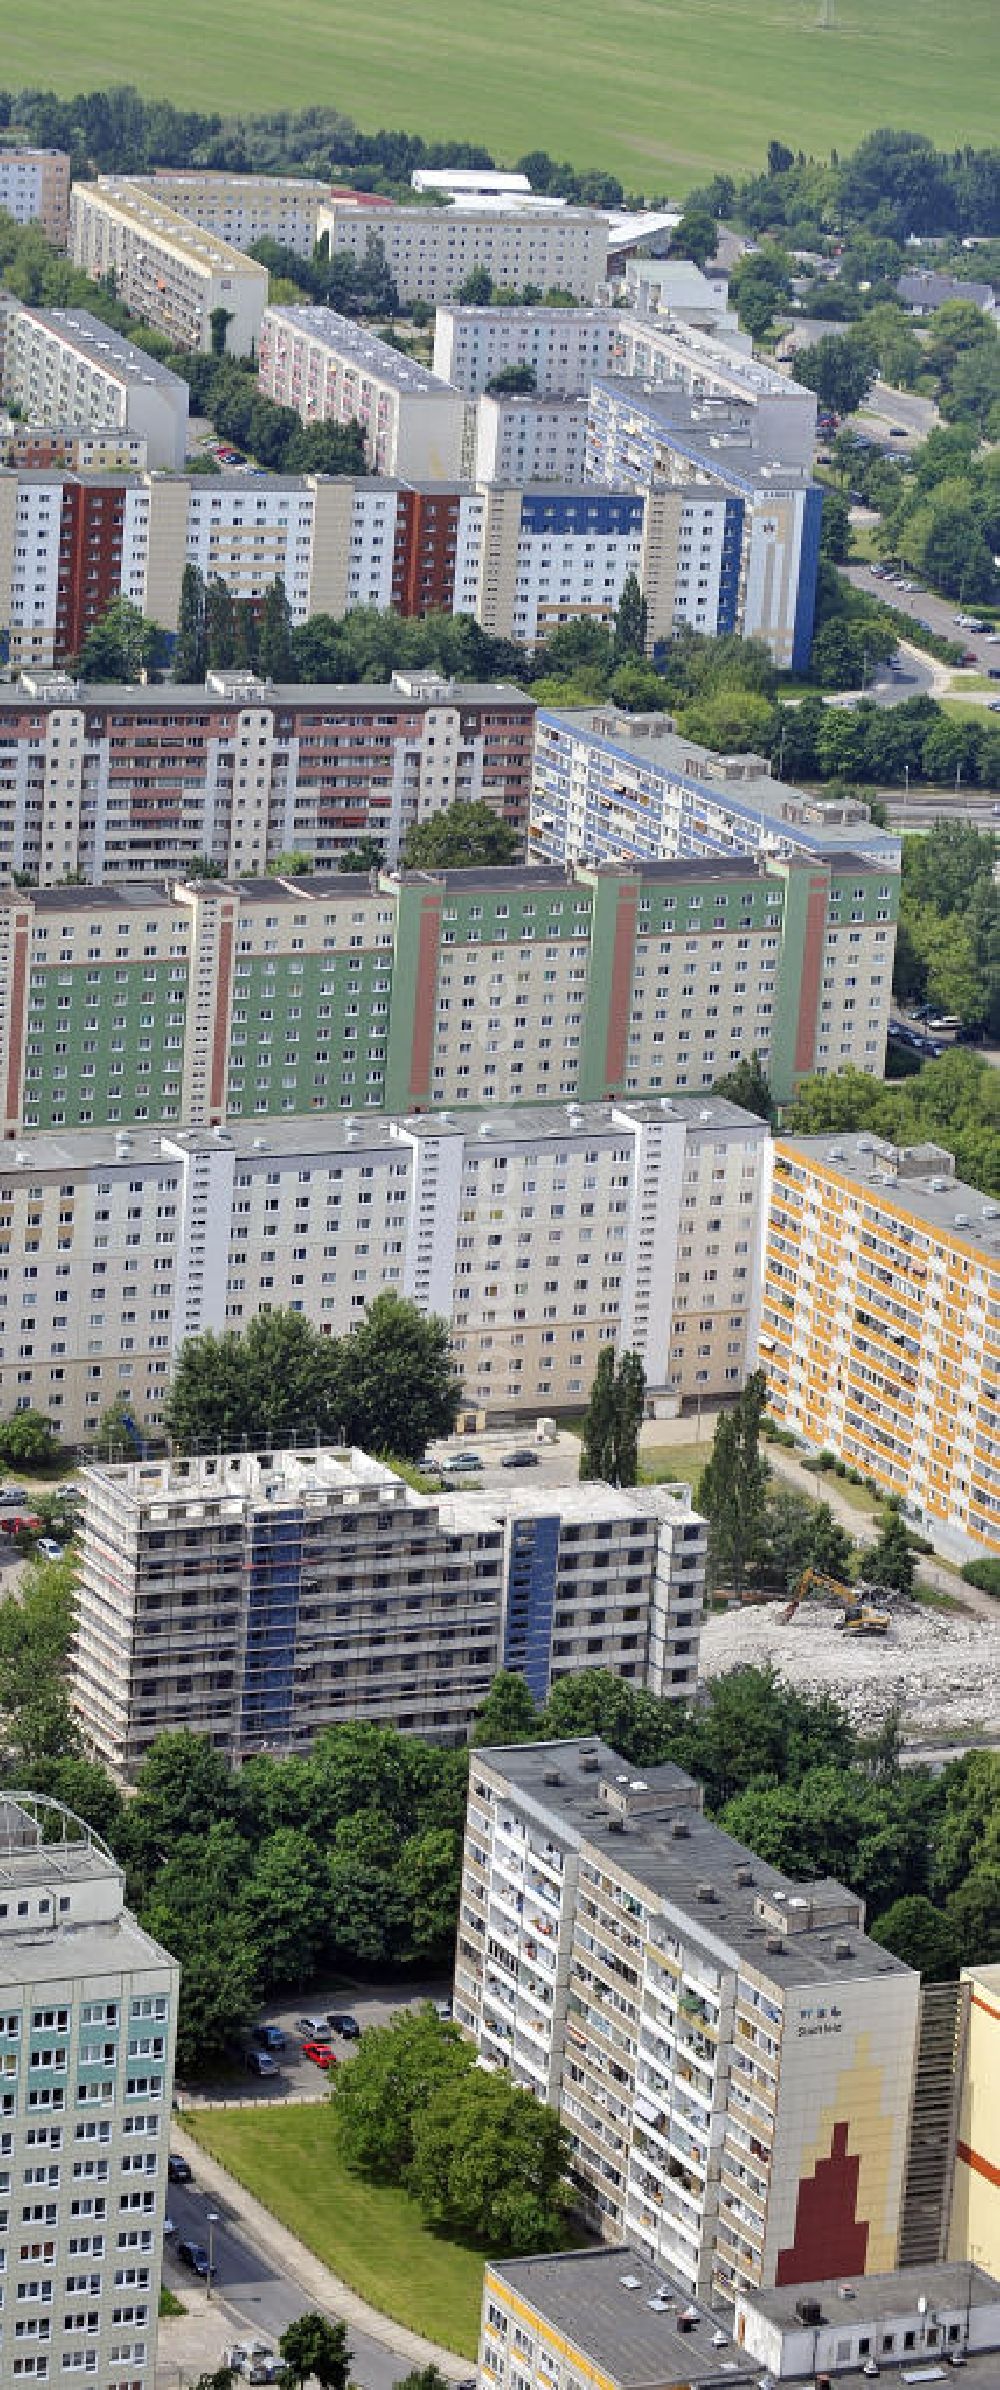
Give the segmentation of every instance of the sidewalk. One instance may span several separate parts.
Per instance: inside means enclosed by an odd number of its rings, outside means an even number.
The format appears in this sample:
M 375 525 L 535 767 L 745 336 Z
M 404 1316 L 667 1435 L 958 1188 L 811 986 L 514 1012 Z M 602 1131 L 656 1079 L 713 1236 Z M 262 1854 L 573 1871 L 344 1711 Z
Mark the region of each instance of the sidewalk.
M 175 2111 L 171 2127 L 171 2144 L 197 2168 L 198 2180 L 215 2199 L 224 2200 L 245 2236 L 272 2265 L 300 2287 L 309 2306 L 333 2315 L 382 2344 L 402 2361 L 401 2372 L 435 2365 L 447 2380 L 457 2383 L 469 2377 L 470 2361 L 433 2343 L 370 2306 L 336 2276 L 205 2150 L 202 2144 L 186 2133 Z M 167 2332 L 173 2328 L 166 2321 L 160 2324 L 161 2346 L 165 2351 Z M 238 2338 L 242 2335 L 226 2320 L 224 2337 Z M 216 2312 L 217 2292 L 210 2305 Z M 167 2378 L 163 2390 L 173 2390 Z M 174 2319 L 178 2328 L 186 2319 Z
M 880 1519 L 853 1506 L 840 1491 L 837 1477 L 832 1471 L 818 1472 L 806 1469 L 799 1458 L 786 1447 L 768 1441 L 762 1449 L 773 1472 L 814 1502 L 826 1502 L 836 1520 L 846 1528 L 855 1541 L 865 1546 L 874 1545 L 879 1538 Z M 920 1578 L 961 1606 L 963 1610 L 995 1625 L 1000 1624 L 1000 1607 L 995 1598 L 980 1589 L 967 1584 L 930 1555 L 916 1554 L 917 1573 Z
M 203 2373 L 215 2371 L 223 2365 L 227 2348 L 241 2336 L 224 2310 L 215 2300 L 209 2302 L 203 2288 L 184 2286 L 183 2302 L 186 2311 L 183 2316 L 164 2318 L 159 2320 L 155 2371 L 157 2390 L 184 2390 Z

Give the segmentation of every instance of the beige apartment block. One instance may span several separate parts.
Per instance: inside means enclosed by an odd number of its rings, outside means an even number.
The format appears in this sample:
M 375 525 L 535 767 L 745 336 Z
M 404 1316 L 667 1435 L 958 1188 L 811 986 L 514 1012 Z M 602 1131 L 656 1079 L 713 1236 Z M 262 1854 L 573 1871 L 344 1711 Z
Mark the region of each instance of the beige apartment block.
M 160 168 L 152 176 L 122 179 L 164 201 L 200 229 L 213 233 L 238 250 L 249 250 L 265 237 L 310 258 L 316 242 L 319 206 L 329 198 L 328 184 L 306 178 Z
M 679 1099 L 672 1103 L 531 1108 L 466 1117 L 317 1115 L 201 1130 L 99 1129 L 27 1136 L 8 1145 L 0 1171 L 0 1349 L 0 1400 L 5 1414 L 31 1405 L 54 1419 L 66 1443 L 91 1437 L 103 1410 L 120 1394 L 145 1427 L 159 1429 L 174 1357 L 186 1335 L 243 1326 L 261 1310 L 294 1307 L 329 1334 L 345 1335 L 387 1287 L 451 1322 L 457 1361 L 470 1401 L 504 1417 L 584 1405 L 602 1345 L 641 1353 L 651 1410 L 675 1412 L 685 1399 L 737 1393 L 756 1350 L 759 1188 L 766 1160 L 766 1125 L 717 1098 L 705 1105 Z M 126 1114 L 134 1113 L 144 1065 L 171 1070 L 198 1101 L 210 1094 L 214 1029 L 197 1011 L 186 1060 L 169 997 L 183 994 L 181 960 L 165 968 L 163 996 L 144 1009 L 141 979 L 109 1025 L 110 1063 Z M 198 967 L 233 929 L 207 906 L 193 957 Z M 247 1009 L 237 982 L 232 1020 Z
M 96 184 L 74 184 L 71 203 L 70 250 L 74 263 L 97 281 L 113 274 L 119 298 L 136 315 L 169 335 L 179 347 L 208 352 L 212 349 L 212 314 L 221 308 L 227 316 L 226 348 L 237 356 L 255 352 L 268 293 L 267 270 L 212 232 L 201 229 L 164 198 L 127 181 L 107 178 Z
M 317 1449 L 96 1465 L 86 1472 L 80 1624 L 74 1663 L 74 1701 L 87 1742 L 118 1776 L 133 1777 L 156 1734 L 179 1727 L 202 1733 L 235 1761 L 259 1751 L 303 1751 L 329 1725 L 362 1718 L 442 1741 L 462 1741 L 498 1667 L 521 1669 L 539 1699 L 580 1657 L 676 1698 L 696 1682 L 707 1531 L 684 1488 L 623 1493 L 599 1484 L 498 1497 L 468 1490 L 431 1496 L 416 1493 L 387 1465 L 358 1451 Z
M 471 1766 L 454 1998 L 455 2015 L 487 2066 L 501 2069 L 558 2111 L 569 2135 L 579 2207 L 594 2231 L 671 2273 L 689 2294 L 731 2299 L 740 2290 L 813 2278 L 818 2234 L 828 2258 L 886 2271 L 897 2264 L 921 1993 L 918 1975 L 865 1937 L 863 1904 L 834 1880 L 794 1883 L 703 1816 L 701 1786 L 671 1763 L 637 1772 L 596 1738 L 475 1751 Z M 503 2348 L 502 2316 L 486 2327 L 492 2353 Z M 491 2352 L 484 2377 L 499 2371 Z
M 124 1906 L 124 1871 L 104 1842 L 73 1812 L 43 1795 L 11 1790 L 0 1793 L 0 2046 L 3 2081 L 3 2156 L 10 2228 L 4 2265 L 3 2371 L 5 2382 L 89 2376 L 113 2390 L 146 2390 L 154 2381 L 179 1980 L 178 1965 Z

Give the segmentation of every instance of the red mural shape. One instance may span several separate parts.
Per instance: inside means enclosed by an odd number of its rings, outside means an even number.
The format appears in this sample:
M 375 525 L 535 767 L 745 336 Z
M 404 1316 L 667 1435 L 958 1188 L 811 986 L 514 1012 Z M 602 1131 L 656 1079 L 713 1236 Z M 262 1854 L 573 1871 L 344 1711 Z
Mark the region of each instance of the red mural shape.
M 829 2154 L 818 2161 L 811 2175 L 800 2179 L 793 2244 L 779 2252 L 775 2277 L 776 2285 L 823 2280 L 835 2275 L 863 2274 L 870 2224 L 856 2215 L 861 2157 L 848 2154 L 848 2122 L 837 2122 L 833 2129 Z

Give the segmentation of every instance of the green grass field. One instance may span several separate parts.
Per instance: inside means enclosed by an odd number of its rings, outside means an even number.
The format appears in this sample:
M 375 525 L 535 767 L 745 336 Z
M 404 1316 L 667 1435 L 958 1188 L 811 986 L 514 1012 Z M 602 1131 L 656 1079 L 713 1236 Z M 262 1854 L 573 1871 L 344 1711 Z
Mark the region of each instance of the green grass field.
M 557 156 L 619 172 L 629 188 L 678 193 L 713 169 L 757 170 L 772 136 L 816 154 L 849 150 L 865 132 L 886 124 L 924 131 L 944 145 L 995 142 L 1000 26 L 994 0 L 834 0 L 835 25 L 820 29 L 818 0 L 618 0 L 551 0 L 541 13 L 526 0 L 476 0 L 457 14 L 452 0 L 357 9 L 346 0 L 285 0 L 279 12 L 259 0 L 177 0 L 166 12 L 152 0 L 106 0 L 98 11 L 59 0 L 40 0 L 5 23 L 2 75 L 6 87 L 52 85 L 62 94 L 125 82 L 185 106 L 229 112 L 329 104 L 369 129 L 394 125 L 431 137 L 483 141 L 504 162 L 541 145 Z
M 286 2107 L 185 2111 L 184 2128 L 348 2285 L 371 2304 L 412 2329 L 471 2360 L 477 2353 L 484 2251 L 460 2244 L 425 2226 L 416 2203 L 401 2189 L 370 2184 L 348 2172 L 338 2155 L 331 2107 L 325 2102 Z

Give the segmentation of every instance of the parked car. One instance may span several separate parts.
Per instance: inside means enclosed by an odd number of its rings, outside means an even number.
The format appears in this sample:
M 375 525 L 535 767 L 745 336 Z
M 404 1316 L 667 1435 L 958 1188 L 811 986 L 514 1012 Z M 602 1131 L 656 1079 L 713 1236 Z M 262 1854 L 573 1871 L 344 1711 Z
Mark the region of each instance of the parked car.
M 277 2078 L 281 2072 L 275 2059 L 269 2052 L 259 2049 L 249 2049 L 244 2054 L 244 2062 L 247 2070 L 259 2078 Z
M 357 2040 L 361 2038 L 362 2029 L 356 2017 L 351 2012 L 328 2012 L 328 2022 L 332 2029 L 339 2034 L 341 2038 L 348 2040 Z
M 23 1530 L 35 1533 L 42 1527 L 43 1522 L 40 1516 L 16 1505 L 0 1509 L 0 1532 L 11 1536 Z
M 255 2342 L 248 2344 L 236 2344 L 227 2349 L 225 2361 L 227 2368 L 241 2378 L 253 2384 L 272 2383 L 281 2379 L 286 2369 L 284 2362 L 266 2343 Z
M 171 2152 L 168 2156 L 167 2167 L 168 2181 L 184 2184 L 193 2181 L 192 2169 L 188 2161 L 181 2154 Z
M 260 2023 L 253 2028 L 253 2040 L 260 2048 L 272 2052 L 280 2052 L 286 2048 L 286 2036 L 279 2026 L 268 2023 Z
M 3 1503 L 22 1504 L 27 1504 L 31 1499 L 26 1488 L 16 1485 L 2 1485 L 0 1489 L 0 1499 Z
M 304 2015 L 298 2019 L 296 2029 L 305 2042 L 330 2043 L 330 2030 L 325 2018 Z
M 37 1550 L 46 1560 L 54 1562 L 62 1559 L 64 1547 L 56 1539 L 48 1536 L 38 1538 Z
M 217 2272 L 216 2267 L 210 2266 L 208 2253 L 201 2244 L 186 2239 L 178 2242 L 177 2247 L 178 2260 L 193 2271 L 199 2278 L 207 2280 Z
M 539 1455 L 534 1451 L 527 1448 L 521 1448 L 502 1457 L 501 1466 L 505 1469 L 517 1470 L 537 1467 L 539 1463 Z
M 307 2041 L 302 2044 L 302 2056 L 323 2070 L 329 2071 L 337 2067 L 338 2061 L 337 2057 L 330 2047 L 317 2041 Z
M 443 1465 L 446 1471 L 456 1473 L 481 1471 L 484 1466 L 482 1458 L 479 1454 L 472 1452 L 461 1452 L 450 1456 Z
M 175 2235 L 176 2231 L 176 2225 L 174 2219 L 168 2214 L 164 2216 L 163 2229 L 163 2235 L 165 2239 L 169 2239 Z

